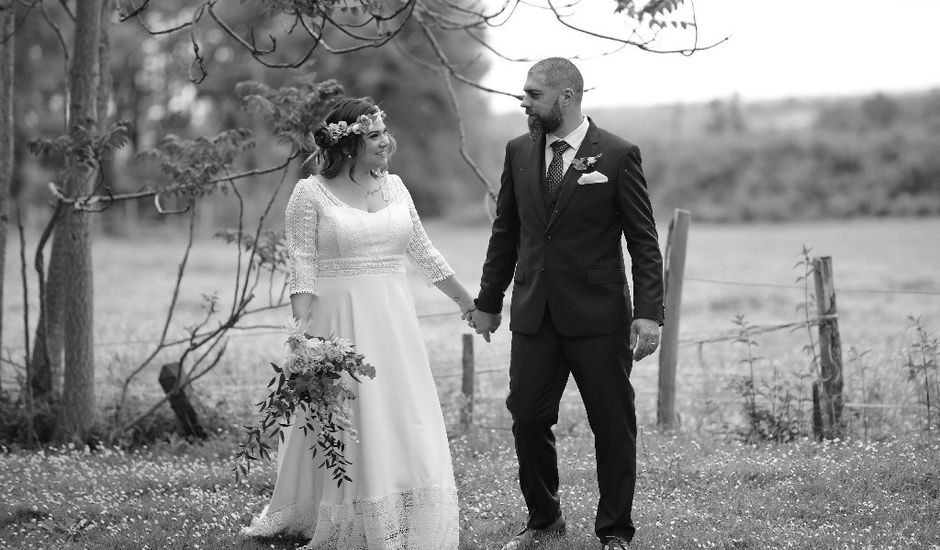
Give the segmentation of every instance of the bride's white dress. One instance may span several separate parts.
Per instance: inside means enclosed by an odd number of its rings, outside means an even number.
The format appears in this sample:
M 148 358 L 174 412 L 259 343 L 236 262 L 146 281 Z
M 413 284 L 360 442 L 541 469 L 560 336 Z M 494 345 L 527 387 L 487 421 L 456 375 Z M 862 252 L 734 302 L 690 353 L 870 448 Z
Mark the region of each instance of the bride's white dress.
M 359 434 L 358 442 L 349 441 L 344 454 L 353 463 L 347 470 L 353 481 L 338 486 L 327 470 L 318 467 L 322 457 L 312 458 L 313 433 L 304 434 L 297 421 L 287 432 L 277 454 L 277 479 L 270 502 L 244 533 L 252 537 L 299 533 L 310 538 L 309 549 L 457 550 L 458 544 L 458 504 L 446 432 L 439 403 L 405 270 L 405 257 L 411 260 L 432 284 L 454 273 L 428 239 L 408 191 L 398 176 L 388 175 L 385 182 L 389 206 L 372 214 L 343 203 L 314 177 L 298 181 L 287 206 L 286 221 L 291 294 L 307 293 L 315 295 L 309 334 L 345 337 L 376 367 L 376 378 L 352 386 L 358 390 L 358 399 L 352 401 L 353 423 Z

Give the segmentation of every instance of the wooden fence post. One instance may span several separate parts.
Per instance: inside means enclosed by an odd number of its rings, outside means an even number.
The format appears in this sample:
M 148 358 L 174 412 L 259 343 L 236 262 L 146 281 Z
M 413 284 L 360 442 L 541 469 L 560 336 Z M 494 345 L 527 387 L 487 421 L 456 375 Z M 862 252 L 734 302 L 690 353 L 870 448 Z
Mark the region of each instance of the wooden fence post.
M 843 437 L 844 427 L 842 418 L 843 404 L 843 380 L 841 340 L 838 326 L 836 301 L 831 256 L 812 258 L 818 318 L 820 378 L 814 382 L 813 394 L 814 400 L 814 433 L 818 439 L 831 439 Z
M 183 389 L 173 390 L 176 386 L 179 363 L 171 363 L 162 365 L 158 378 L 159 382 L 165 393 L 169 395 L 169 405 L 176 416 L 183 436 L 194 436 L 204 440 L 208 435 L 199 423 L 197 413 L 189 397 Z
M 462 385 L 461 389 L 463 398 L 463 404 L 460 417 L 461 424 L 464 430 L 468 430 L 472 423 L 474 394 L 474 359 L 473 334 L 467 333 L 462 335 Z
M 668 429 L 676 427 L 678 423 L 675 407 L 675 387 L 678 352 L 678 340 L 682 290 L 691 213 L 686 210 L 676 209 L 670 224 L 666 247 L 665 270 L 665 315 L 659 359 L 659 375 L 657 417 L 657 423 L 661 428 Z

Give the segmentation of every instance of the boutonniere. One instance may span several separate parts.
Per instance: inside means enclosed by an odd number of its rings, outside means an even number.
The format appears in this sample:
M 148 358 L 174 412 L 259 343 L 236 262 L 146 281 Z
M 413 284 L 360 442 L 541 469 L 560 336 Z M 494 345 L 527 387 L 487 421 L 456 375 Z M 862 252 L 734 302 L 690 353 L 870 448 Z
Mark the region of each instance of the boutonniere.
M 598 160 L 602 157 L 602 153 L 598 154 L 599 155 L 572 159 L 572 166 L 577 170 L 583 172 L 591 172 L 595 170 L 594 166 Z

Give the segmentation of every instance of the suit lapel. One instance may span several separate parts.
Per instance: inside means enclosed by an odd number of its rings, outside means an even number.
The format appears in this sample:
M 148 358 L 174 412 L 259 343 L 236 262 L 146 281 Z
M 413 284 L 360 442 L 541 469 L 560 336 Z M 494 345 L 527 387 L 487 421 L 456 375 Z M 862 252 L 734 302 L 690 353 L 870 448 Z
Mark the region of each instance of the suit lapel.
M 568 168 L 563 177 L 555 209 L 556 213 L 550 216 L 546 230 L 550 228 L 553 224 L 563 212 L 575 190 L 577 187 L 577 180 L 582 173 L 574 168 L 572 163 Z M 589 128 L 574 158 L 582 158 L 590 156 L 596 156 L 599 148 L 599 134 L 596 126 L 589 117 Z
M 545 177 L 544 156 L 545 158 L 545 136 L 543 135 L 538 139 L 532 141 L 529 153 L 529 158 L 526 163 L 526 168 L 528 172 L 525 179 L 528 189 L 528 193 L 533 202 L 541 222 L 543 225 L 547 225 L 548 218 L 545 206 L 543 189 Z

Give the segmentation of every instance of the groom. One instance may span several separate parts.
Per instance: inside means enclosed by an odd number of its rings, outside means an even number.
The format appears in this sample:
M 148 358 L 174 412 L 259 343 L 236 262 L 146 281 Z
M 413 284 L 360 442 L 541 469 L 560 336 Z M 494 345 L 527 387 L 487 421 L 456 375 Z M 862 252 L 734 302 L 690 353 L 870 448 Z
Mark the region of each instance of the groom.
M 626 549 L 635 532 L 631 514 L 636 478 L 636 420 L 630 375 L 633 363 L 656 351 L 663 314 L 662 258 L 638 147 L 602 129 L 580 112 L 584 81 L 578 69 L 565 58 L 542 59 L 529 70 L 521 105 L 527 114 L 530 133 L 511 140 L 507 145 L 499 195 L 478 297 L 469 324 L 487 338 L 500 324 L 503 298 L 509 283 L 513 281 L 510 329 L 512 333 L 508 408 L 512 415 L 521 489 L 529 512 L 526 528 L 502 548 L 506 550 L 533 548 L 546 538 L 566 533 L 558 493 L 559 480 L 553 426 L 557 421 L 560 400 L 570 372 L 578 385 L 595 439 L 600 498 L 594 528 L 604 550 Z M 632 267 L 633 298 L 632 309 L 620 236 L 625 236 Z

